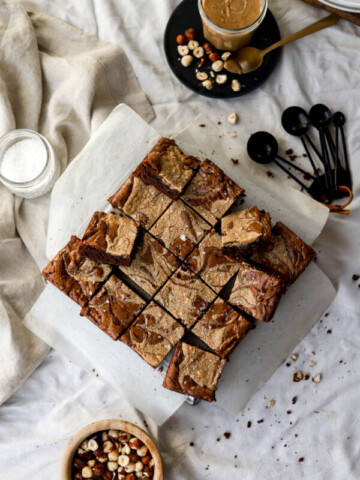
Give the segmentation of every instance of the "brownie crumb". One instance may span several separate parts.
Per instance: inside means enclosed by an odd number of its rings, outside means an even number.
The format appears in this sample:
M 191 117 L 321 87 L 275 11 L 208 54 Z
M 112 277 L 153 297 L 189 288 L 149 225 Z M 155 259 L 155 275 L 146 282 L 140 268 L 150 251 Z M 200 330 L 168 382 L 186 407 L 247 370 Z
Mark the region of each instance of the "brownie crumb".
M 289 363 L 286 363 L 286 366 L 289 367 L 291 366 L 291 363 L 287 362 Z
M 234 455 L 234 458 L 238 458 L 238 455 Z
M 285 413 L 290 414 L 293 412 L 290 410 L 289 410 Z
M 296 437 L 298 437 L 298 434 L 293 435 Z
M 303 175 L 304 180 L 308 181 L 311 180 L 311 177 L 308 173 Z
M 256 422 L 259 424 L 264 422 L 264 419 L 261 419 Z
M 199 127 L 203 128 L 207 126 L 204 124 L 199 124 Z
M 307 381 L 310 377 L 310 375 L 309 374 L 305 374 L 304 379 Z
M 299 462 L 303 462 L 304 461 L 304 457 L 300 457 L 298 461 Z
M 343 363 L 343 360 L 340 360 L 339 362 L 340 364 Z
M 326 312 L 324 316 L 327 317 L 329 316 L 329 312 L 327 312 L 327 314 Z
M 194 446 L 194 442 L 190 442 L 189 444 L 192 448 Z
M 239 164 L 239 160 L 238 159 L 234 159 L 232 158 L 231 160 L 234 165 L 238 165 Z
M 268 177 L 273 178 L 274 176 L 274 174 L 270 171 L 268 171 L 266 172 Z
M 221 439 L 219 438 L 218 437 L 216 441 L 219 442 L 220 442 Z
M 293 149 L 288 149 L 285 153 L 288 155 L 292 155 L 294 153 Z
M 327 334 L 332 334 L 332 329 L 328 329 L 330 330 L 327 330 Z
M 293 405 L 296 404 L 297 400 L 297 396 L 294 396 L 292 399 L 292 403 Z
M 250 422 L 249 420 L 247 423 L 247 428 L 251 428 L 252 424 L 251 420 Z
M 302 156 L 303 157 L 305 158 L 309 156 L 305 153 L 303 153 Z
M 220 121 L 218 121 L 217 124 L 220 125 L 223 123 Z
M 160 366 L 158 370 L 160 372 L 164 371 L 163 370 L 163 366 Z
M 360 275 L 354 274 L 353 273 L 352 280 L 355 281 L 359 280 L 360 276 Z
M 226 432 L 222 435 L 227 439 L 229 439 L 231 437 L 231 433 L 230 432 Z

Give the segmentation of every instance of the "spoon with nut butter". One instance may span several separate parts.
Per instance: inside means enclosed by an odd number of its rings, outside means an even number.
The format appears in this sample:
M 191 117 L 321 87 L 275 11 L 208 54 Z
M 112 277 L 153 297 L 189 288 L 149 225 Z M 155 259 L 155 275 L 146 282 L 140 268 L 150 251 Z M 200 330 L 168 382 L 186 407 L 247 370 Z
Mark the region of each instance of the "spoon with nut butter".
M 339 17 L 335 15 L 330 15 L 289 36 L 270 46 L 263 50 L 260 50 L 251 46 L 242 48 L 233 53 L 229 59 L 224 64 L 225 68 L 229 71 L 236 74 L 246 74 L 255 71 L 262 65 L 265 55 L 274 50 L 284 45 L 309 35 L 333 25 L 337 23 L 339 19 Z

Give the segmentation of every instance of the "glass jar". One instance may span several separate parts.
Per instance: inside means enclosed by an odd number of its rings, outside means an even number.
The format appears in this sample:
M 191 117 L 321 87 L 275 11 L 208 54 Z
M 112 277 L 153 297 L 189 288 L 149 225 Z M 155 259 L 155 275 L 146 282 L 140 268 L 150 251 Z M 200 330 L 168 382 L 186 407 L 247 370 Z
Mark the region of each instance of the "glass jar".
M 255 32 L 266 16 L 268 5 L 268 0 L 261 0 L 261 11 L 259 17 L 251 24 L 245 27 L 237 29 L 229 29 L 218 26 L 208 17 L 204 9 L 204 0 L 198 0 L 198 7 L 203 25 L 203 32 L 206 39 L 219 50 L 234 51 L 249 44 Z
M 25 198 L 33 198 L 41 196 L 48 192 L 53 186 L 60 173 L 60 166 L 52 147 L 46 138 L 35 131 L 27 129 L 17 129 L 6 134 L 0 138 L 0 180 L 12 193 Z

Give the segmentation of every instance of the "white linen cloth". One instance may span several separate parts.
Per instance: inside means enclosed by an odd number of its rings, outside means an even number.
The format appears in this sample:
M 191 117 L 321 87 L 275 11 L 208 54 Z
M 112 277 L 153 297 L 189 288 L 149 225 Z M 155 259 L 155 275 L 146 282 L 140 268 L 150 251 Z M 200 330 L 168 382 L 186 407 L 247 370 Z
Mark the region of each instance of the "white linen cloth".
M 360 116 L 358 112 L 360 44 L 358 28 L 344 21 L 338 25 L 286 47 L 274 74 L 260 89 L 245 97 L 232 101 L 211 100 L 197 96 L 177 82 L 167 67 L 162 47 L 163 32 L 170 13 L 179 2 L 175 0 L 138 1 L 118 0 L 64 0 L 60 2 L 34 0 L 27 5 L 60 17 L 104 39 L 122 46 L 132 63 L 141 85 L 153 104 L 157 116 L 152 125 L 163 134 L 174 134 L 191 122 L 200 110 L 214 122 L 220 121 L 224 136 L 235 132 L 240 143 L 246 142 L 250 133 L 260 129 L 272 131 L 281 142 L 281 149 L 293 148 L 297 154 L 302 152 L 299 142 L 282 132 L 280 120 L 282 109 L 297 103 L 307 109 L 314 103 L 324 102 L 333 110 L 342 109 L 349 119 L 346 128 L 353 171 L 355 199 L 351 207 L 351 217 L 332 215 L 322 235 L 315 245 L 319 265 L 335 284 L 339 293 L 328 312 L 296 349 L 299 359 L 289 367 L 284 363 L 265 386 L 253 398 L 246 409 L 235 419 L 212 404 L 200 403 L 197 407 L 184 406 L 158 431 L 148 418 L 149 432 L 158 440 L 166 465 L 166 480 L 231 478 L 245 480 L 357 480 L 360 475 L 358 447 L 360 441 L 358 407 L 360 369 L 359 282 L 352 281 L 352 275 L 360 272 L 359 226 L 360 222 L 360 171 L 357 165 L 360 148 Z M 94 376 L 86 373 L 52 351 L 28 380 L 0 409 L 0 472 L 5 480 L 58 478 L 60 457 L 67 441 L 74 431 L 97 418 L 120 417 L 143 424 L 140 414 L 124 403 L 113 390 L 105 386 Z M 269 4 L 277 19 L 283 36 L 295 31 L 327 14 L 296 0 L 270 0 Z M 293 384 L 294 367 L 312 375 L 322 372 L 323 378 L 319 385 L 307 380 Z M 239 125 L 228 127 L 225 118 L 235 110 L 241 115 Z M 271 399 L 277 400 L 274 407 L 267 410 L 266 406 Z M 228 441 L 222 434 L 227 431 L 232 433 Z M 281 175 L 275 166 L 273 171 L 277 177 Z M 316 366 L 310 367 L 310 361 L 317 361 Z M 295 395 L 298 402 L 292 404 Z
M 58 19 L 39 13 L 27 14 L 22 5 L 0 5 L 0 136 L 15 128 L 28 128 L 42 132 L 51 143 L 63 169 L 85 144 L 91 135 L 119 102 L 127 103 L 147 120 L 153 119 L 153 111 L 144 94 L 139 88 L 134 72 L 124 52 L 117 46 L 100 40 Z M 14 197 L 1 183 L 0 191 L 0 404 L 8 398 L 25 380 L 47 353 L 49 347 L 21 325 L 24 315 L 31 307 L 43 288 L 43 283 L 38 271 L 46 265 L 45 246 L 50 195 L 34 200 L 25 200 Z

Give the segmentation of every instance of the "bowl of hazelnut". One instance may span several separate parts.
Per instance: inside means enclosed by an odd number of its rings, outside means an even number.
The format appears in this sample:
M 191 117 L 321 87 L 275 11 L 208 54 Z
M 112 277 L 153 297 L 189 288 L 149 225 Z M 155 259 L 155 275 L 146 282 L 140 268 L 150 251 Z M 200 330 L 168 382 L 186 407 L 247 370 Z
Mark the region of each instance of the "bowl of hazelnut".
M 74 435 L 66 446 L 61 463 L 61 480 L 81 480 L 85 479 L 102 480 L 130 480 L 145 479 L 160 480 L 164 479 L 162 458 L 154 442 L 146 432 L 134 424 L 122 420 L 111 419 L 98 421 L 86 426 Z

